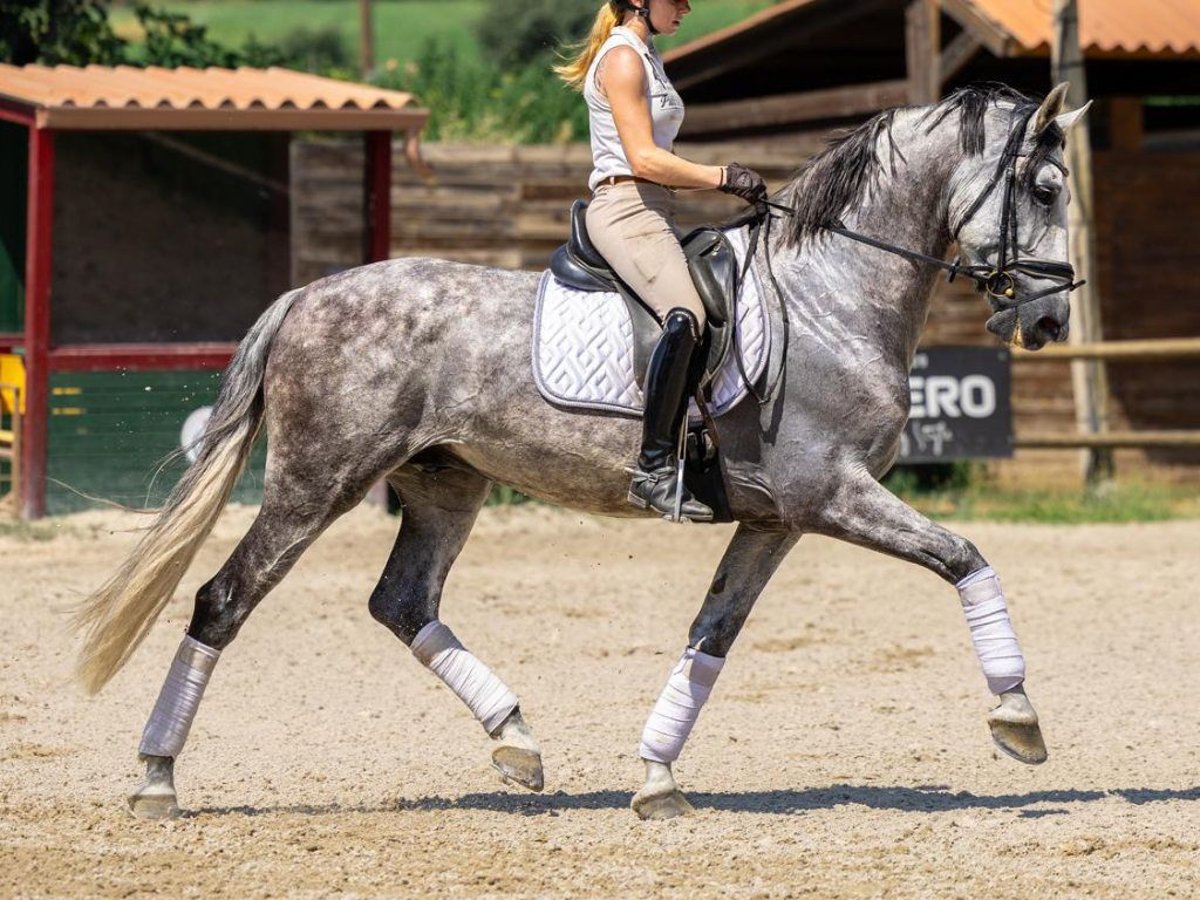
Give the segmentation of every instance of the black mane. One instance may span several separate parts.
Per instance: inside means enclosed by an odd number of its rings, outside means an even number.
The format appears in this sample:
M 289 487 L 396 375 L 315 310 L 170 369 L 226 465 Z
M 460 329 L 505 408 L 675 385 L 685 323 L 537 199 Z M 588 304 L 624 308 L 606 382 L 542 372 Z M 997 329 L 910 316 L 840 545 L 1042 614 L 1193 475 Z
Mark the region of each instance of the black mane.
M 838 223 L 846 210 L 861 202 L 867 185 L 883 168 L 877 152 L 878 139 L 881 133 L 886 134 L 890 143 L 892 126 L 897 109 L 891 109 L 878 114 L 858 127 L 836 138 L 820 153 L 808 161 L 789 182 L 784 192 L 784 202 L 793 207 L 796 213 L 787 224 L 786 243 L 796 243 L 814 235 L 825 226 Z M 1001 84 L 983 84 L 958 89 L 928 111 L 923 118 L 932 120 L 925 130 L 928 134 L 951 115 L 958 113 L 961 150 L 967 156 L 979 156 L 985 149 L 985 118 L 988 108 L 1000 103 L 1012 103 L 1019 117 L 1036 109 L 1040 102 Z M 1041 160 L 1064 141 L 1058 126 L 1051 126 L 1040 141 L 1026 173 L 1035 173 Z M 893 157 L 902 156 L 895 144 L 891 143 Z

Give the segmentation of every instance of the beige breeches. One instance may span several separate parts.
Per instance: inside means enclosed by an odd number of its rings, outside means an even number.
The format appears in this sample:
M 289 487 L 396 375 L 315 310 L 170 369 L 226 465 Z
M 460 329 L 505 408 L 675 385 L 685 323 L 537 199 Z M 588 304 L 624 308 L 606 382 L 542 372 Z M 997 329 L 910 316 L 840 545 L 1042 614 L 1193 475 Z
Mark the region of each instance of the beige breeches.
M 598 186 L 585 215 L 589 238 L 613 269 L 646 304 L 652 308 L 661 322 L 672 308 L 685 308 L 694 314 L 702 332 L 705 322 L 704 307 L 691 278 L 679 238 L 673 227 L 675 205 L 673 192 L 659 185 L 635 182 Z

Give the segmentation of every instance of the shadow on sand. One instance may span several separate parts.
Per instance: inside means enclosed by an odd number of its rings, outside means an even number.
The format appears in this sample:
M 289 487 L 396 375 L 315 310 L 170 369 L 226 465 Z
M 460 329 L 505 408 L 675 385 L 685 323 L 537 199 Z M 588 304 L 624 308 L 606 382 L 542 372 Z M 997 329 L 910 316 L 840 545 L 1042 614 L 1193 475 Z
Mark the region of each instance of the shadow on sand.
M 820 788 L 729 793 L 689 792 L 687 797 L 698 810 L 709 809 L 726 812 L 788 814 L 827 809 L 842 805 L 860 805 L 875 809 L 930 813 L 982 809 L 1020 810 L 1023 817 L 1032 818 L 1067 813 L 1062 809 L 1028 809 L 1039 804 L 1085 803 L 1115 797 L 1135 805 L 1169 801 L 1200 801 L 1200 787 L 1181 789 L 1126 788 L 1107 790 L 1049 790 L 1015 794 L 979 795 L 968 792 L 951 792 L 943 785 L 927 785 L 912 787 L 834 785 Z M 531 816 L 554 815 L 570 810 L 627 809 L 632 793 L 612 789 L 574 794 L 557 792 L 539 795 L 498 792 L 468 794 L 457 798 L 427 797 L 373 805 L 327 804 L 251 807 L 210 807 L 188 812 L 186 816 L 249 816 L 287 814 L 313 815 L 451 810 L 475 810 Z

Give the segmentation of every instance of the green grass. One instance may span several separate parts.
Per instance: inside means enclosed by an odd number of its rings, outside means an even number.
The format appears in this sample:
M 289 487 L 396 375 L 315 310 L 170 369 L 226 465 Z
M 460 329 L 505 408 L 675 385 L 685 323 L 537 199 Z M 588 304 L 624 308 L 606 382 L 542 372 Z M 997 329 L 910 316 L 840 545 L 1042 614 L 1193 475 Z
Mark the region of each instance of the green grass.
M 188 15 L 194 23 L 206 25 L 210 39 L 238 49 L 252 36 L 262 43 L 275 44 L 299 27 L 314 31 L 335 27 L 342 34 L 354 60 L 358 55 L 358 0 L 167 0 L 160 2 L 151 1 L 152 6 Z M 465 58 L 474 59 L 480 51 L 473 30 L 484 10 L 487 0 L 374 0 L 374 24 L 377 65 L 384 66 L 390 58 L 400 63 L 416 58 L 425 42 L 432 37 L 456 46 Z M 685 20 L 680 33 L 673 38 L 660 40 L 664 49 L 740 21 L 778 0 L 702 0 Z M 110 19 L 118 33 L 129 40 L 138 38 L 138 25 L 130 7 L 113 8 Z M 563 35 L 564 41 L 583 36 Z
M 151 5 L 187 15 L 193 22 L 207 26 L 209 38 L 219 43 L 239 49 L 250 36 L 265 44 L 277 44 L 291 32 L 300 28 L 317 31 L 333 27 L 342 34 L 354 60 L 359 56 L 357 0 L 167 0 Z M 389 59 L 404 61 L 416 57 L 424 43 L 432 37 L 457 45 L 462 53 L 474 56 L 478 50 L 472 28 L 484 10 L 485 0 L 376 0 L 374 7 L 374 26 L 377 63 L 382 64 Z M 138 25 L 131 8 L 112 9 L 111 18 L 115 30 L 126 39 L 138 38 Z
M 1193 489 L 1135 483 L 1108 484 L 1097 490 L 1052 488 L 1040 489 L 1012 489 L 977 482 L 972 484 L 928 491 L 912 491 L 903 486 L 891 486 L 897 495 L 930 517 L 941 520 L 1055 524 L 1120 523 L 1148 522 L 1200 517 L 1200 493 Z

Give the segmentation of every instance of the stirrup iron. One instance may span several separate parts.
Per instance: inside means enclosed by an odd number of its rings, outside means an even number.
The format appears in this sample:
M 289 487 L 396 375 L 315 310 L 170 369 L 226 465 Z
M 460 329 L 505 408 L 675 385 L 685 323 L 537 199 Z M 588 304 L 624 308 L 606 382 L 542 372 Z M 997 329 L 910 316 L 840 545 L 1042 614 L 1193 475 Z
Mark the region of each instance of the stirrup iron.
M 684 486 L 685 461 L 687 424 L 688 426 L 686 407 L 687 400 L 685 396 L 685 411 L 683 420 L 681 424 L 676 461 L 676 482 L 674 508 L 671 521 L 677 523 L 683 522 L 682 509 Z

